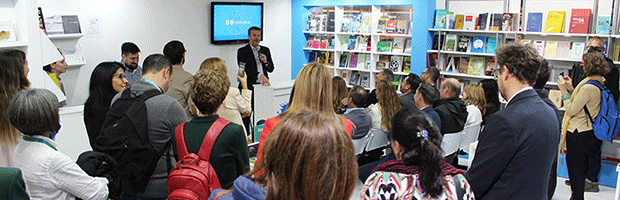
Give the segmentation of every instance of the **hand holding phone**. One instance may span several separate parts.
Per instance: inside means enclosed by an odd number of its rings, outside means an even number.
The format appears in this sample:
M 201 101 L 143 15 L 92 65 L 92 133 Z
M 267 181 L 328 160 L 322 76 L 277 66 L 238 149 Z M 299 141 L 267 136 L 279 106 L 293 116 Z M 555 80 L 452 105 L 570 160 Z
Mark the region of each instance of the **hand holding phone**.
M 242 62 L 239 62 L 239 66 L 238 75 L 240 77 L 244 77 L 244 75 L 246 63 Z

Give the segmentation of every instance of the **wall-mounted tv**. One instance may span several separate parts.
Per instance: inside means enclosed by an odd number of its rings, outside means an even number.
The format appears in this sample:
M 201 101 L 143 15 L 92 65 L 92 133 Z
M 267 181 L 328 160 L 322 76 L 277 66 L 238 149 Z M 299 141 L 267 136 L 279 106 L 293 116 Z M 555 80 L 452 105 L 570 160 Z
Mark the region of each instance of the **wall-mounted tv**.
M 253 26 L 261 28 L 263 27 L 263 2 L 211 2 L 211 44 L 227 44 L 248 43 L 248 29 Z

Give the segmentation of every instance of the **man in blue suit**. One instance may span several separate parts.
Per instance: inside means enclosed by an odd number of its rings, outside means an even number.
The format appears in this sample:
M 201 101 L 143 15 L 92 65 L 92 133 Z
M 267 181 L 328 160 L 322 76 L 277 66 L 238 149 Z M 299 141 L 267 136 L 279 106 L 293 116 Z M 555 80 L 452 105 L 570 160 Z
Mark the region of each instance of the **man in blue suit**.
M 516 43 L 511 43 L 499 47 L 496 52 L 496 57 L 498 68 L 494 70 L 494 75 L 498 80 L 498 85 L 501 95 L 508 100 L 505 108 L 490 116 L 484 129 L 480 134 L 474 160 L 466 176 L 477 199 L 547 199 L 549 178 L 553 160 L 556 156 L 559 139 L 559 127 L 555 112 L 543 102 L 531 86 L 535 81 L 542 61 L 541 57 L 537 55 L 536 50 L 531 47 Z

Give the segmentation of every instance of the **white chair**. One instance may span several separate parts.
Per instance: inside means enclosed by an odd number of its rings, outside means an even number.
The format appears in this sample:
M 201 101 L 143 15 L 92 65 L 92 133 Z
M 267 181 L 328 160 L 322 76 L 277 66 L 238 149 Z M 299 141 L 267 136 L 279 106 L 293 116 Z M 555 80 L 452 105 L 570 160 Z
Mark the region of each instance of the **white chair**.
M 474 125 L 465 127 L 463 131 L 462 130 L 463 136 L 462 141 L 461 141 L 459 149 L 469 153 L 469 147 L 471 143 L 477 140 L 480 132 L 480 125 L 482 124 L 478 124 Z
M 357 155 L 362 154 L 367 143 L 370 135 L 370 132 L 363 137 L 358 139 L 354 139 L 352 140 L 355 150 L 355 155 Z
M 381 129 L 371 129 L 369 135 L 368 141 L 365 146 L 364 151 L 367 152 L 388 146 L 390 143 L 389 141 L 387 132 L 386 132 Z
M 443 155 L 444 157 L 449 155 L 459 150 L 460 145 L 464 130 L 456 133 L 449 133 L 444 135 L 442 140 L 441 147 L 444 153 Z

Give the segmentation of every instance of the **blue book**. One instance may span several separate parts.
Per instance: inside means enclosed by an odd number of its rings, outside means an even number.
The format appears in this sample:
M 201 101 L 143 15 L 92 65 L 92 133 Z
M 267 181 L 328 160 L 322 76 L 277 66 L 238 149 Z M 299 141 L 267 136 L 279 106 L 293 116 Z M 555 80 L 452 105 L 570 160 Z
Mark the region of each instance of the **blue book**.
M 447 20 L 446 16 L 448 11 L 447 9 L 438 9 L 436 10 L 435 23 L 434 28 L 439 29 L 446 29 L 447 27 Z
M 472 37 L 472 41 L 471 52 L 474 53 L 484 53 L 485 47 L 486 38 L 481 36 L 474 36 Z
M 497 39 L 493 37 L 489 37 L 488 39 L 487 37 L 487 41 L 485 49 L 485 53 L 495 53 L 496 48 L 497 44 Z
M 526 29 L 527 32 L 539 32 L 541 31 L 542 19 L 542 13 L 528 13 L 528 19 Z
M 599 16 L 598 19 L 596 29 L 596 34 L 609 34 L 610 32 L 610 25 L 611 17 L 609 16 Z

